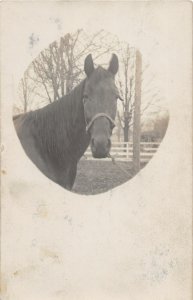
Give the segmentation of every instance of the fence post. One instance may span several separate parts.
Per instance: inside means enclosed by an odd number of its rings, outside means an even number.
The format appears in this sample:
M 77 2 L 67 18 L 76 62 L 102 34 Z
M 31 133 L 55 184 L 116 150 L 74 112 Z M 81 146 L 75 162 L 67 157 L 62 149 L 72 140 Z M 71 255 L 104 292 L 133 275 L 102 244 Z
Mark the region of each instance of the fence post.
M 127 142 L 127 156 L 126 154 L 128 161 L 129 159 L 129 142 Z
M 141 54 L 137 49 L 136 54 L 136 61 L 135 68 L 136 66 L 135 77 L 135 98 L 134 111 L 133 130 L 133 164 L 134 172 L 137 173 L 140 169 L 140 145 L 141 133 L 140 124 L 141 104 L 141 79 L 142 59 Z

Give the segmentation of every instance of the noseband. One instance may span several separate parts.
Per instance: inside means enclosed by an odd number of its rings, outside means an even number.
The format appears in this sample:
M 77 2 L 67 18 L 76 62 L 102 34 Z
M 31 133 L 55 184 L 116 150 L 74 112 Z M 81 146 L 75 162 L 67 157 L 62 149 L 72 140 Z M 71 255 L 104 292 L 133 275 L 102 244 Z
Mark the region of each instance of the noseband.
M 104 117 L 108 119 L 110 122 L 112 127 L 116 126 L 115 125 L 115 122 L 114 121 L 110 116 L 105 113 L 99 113 L 97 114 L 93 117 L 89 123 L 86 122 L 86 118 L 85 117 L 86 127 L 86 132 L 88 132 L 91 127 L 96 119 L 101 118 L 99 117 Z

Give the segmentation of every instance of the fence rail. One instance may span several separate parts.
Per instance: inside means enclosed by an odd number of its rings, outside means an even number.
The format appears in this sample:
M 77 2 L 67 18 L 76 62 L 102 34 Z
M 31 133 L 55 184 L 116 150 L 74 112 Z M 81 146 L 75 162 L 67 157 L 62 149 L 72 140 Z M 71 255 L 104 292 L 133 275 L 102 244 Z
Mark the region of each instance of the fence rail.
M 111 148 L 111 156 L 112 156 L 118 161 L 132 161 L 133 159 L 133 143 L 129 142 L 113 142 Z M 140 145 L 140 161 L 143 162 L 148 162 L 154 155 L 156 153 L 160 143 L 148 142 L 141 142 Z M 85 153 L 84 155 L 84 159 L 93 160 L 98 160 L 94 158 L 93 159 L 92 155 L 90 147 L 89 147 Z M 110 160 L 110 158 L 106 158 L 103 160 Z

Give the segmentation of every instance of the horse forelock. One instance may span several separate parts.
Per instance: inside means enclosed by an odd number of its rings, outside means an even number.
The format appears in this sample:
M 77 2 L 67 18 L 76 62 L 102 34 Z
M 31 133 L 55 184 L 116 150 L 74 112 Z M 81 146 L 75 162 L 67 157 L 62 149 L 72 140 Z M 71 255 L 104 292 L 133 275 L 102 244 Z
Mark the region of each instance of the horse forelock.
M 110 78 L 112 79 L 113 77 L 111 73 L 107 70 L 100 66 L 98 66 L 93 72 L 90 77 L 89 80 L 90 84 L 94 85 L 99 84 L 97 83 L 106 79 Z

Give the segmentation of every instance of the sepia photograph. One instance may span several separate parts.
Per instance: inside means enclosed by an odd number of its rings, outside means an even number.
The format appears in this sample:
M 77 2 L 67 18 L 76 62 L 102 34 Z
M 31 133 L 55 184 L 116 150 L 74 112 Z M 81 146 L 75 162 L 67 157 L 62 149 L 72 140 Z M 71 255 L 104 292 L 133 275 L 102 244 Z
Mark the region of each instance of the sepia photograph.
M 169 115 L 165 96 L 161 90 L 151 68 L 151 61 L 143 59 L 143 53 L 134 46 L 122 41 L 116 36 L 104 30 L 100 30 L 89 35 L 79 28 L 75 33 L 67 33 L 58 40 L 53 42 L 37 56 L 25 71 L 18 87 L 18 96 L 13 107 L 13 119 L 17 134 L 26 153 L 33 162 L 47 177 L 63 187 L 78 193 L 89 194 L 97 194 L 108 190 L 127 181 L 137 174 L 148 162 L 156 152 L 166 132 L 169 119 Z M 38 40 L 32 35 L 29 42 L 32 49 Z
M 192 294 L 192 4 L 187 1 L 18 1 L 7 1 L 0 3 L 0 19 L 1 138 L 1 260 L 0 299 L 5 300 L 155 300 L 191 300 Z

